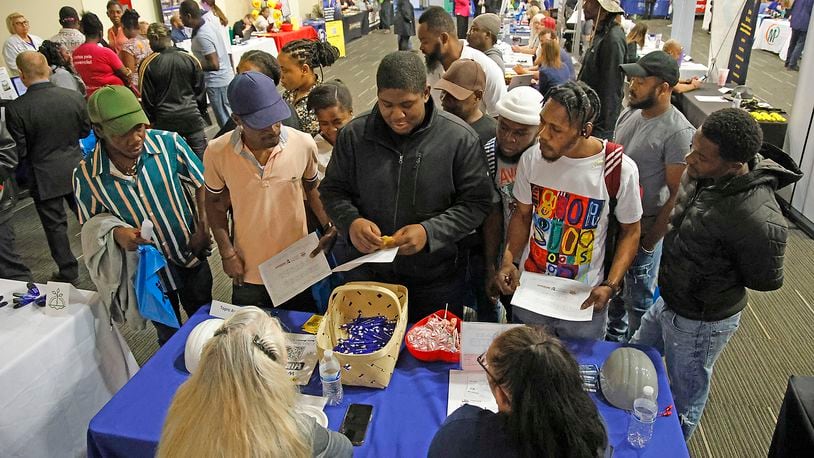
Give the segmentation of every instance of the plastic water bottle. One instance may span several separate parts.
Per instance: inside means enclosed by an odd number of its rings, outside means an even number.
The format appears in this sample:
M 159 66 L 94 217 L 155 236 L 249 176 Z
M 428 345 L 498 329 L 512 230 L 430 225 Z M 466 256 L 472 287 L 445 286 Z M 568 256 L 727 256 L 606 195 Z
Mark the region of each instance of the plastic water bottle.
M 658 407 L 654 397 L 654 389 L 650 386 L 644 386 L 642 390 L 642 396 L 634 400 L 632 415 L 629 420 L 627 440 L 634 448 L 644 448 L 652 437 L 654 423 L 658 413 Z
M 740 92 L 738 92 L 733 95 L 732 106 L 732 108 L 740 108 L 741 106 L 742 101 L 742 97 Z
M 319 364 L 319 372 L 322 384 L 323 393 L 323 397 L 327 398 L 328 405 L 337 405 L 341 403 L 343 396 L 343 387 L 341 381 L 341 370 L 339 362 L 334 355 L 332 350 L 326 350 Z

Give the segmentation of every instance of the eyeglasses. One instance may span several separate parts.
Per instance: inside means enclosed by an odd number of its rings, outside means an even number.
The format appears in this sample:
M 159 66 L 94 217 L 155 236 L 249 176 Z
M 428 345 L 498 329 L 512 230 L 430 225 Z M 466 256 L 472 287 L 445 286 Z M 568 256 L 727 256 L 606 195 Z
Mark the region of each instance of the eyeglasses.
M 501 381 L 492 374 L 488 368 L 488 363 L 485 356 L 487 352 L 485 352 L 478 356 L 477 359 L 478 364 L 482 367 L 489 377 L 491 377 L 496 385 L 500 385 Z
M 29 25 L 29 21 L 27 20 L 22 21 L 14 22 L 14 25 L 22 25 L 27 26 Z

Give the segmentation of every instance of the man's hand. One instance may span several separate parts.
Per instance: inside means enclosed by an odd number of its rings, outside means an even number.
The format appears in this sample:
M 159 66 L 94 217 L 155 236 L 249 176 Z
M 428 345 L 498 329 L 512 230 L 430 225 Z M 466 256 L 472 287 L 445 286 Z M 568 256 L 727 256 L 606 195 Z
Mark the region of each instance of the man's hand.
M 592 306 L 594 307 L 593 313 L 601 312 L 607 305 L 613 293 L 613 289 L 610 286 L 600 285 L 593 288 L 588 298 L 582 303 L 581 308 L 583 310 Z
M 485 277 L 485 293 L 489 300 L 492 304 L 496 304 L 499 298 L 500 292 L 500 287 L 497 281 L 498 278 L 496 270 L 493 268 L 488 268 Z
M 139 229 L 127 227 L 118 227 L 113 230 L 113 236 L 118 246 L 127 251 L 133 251 L 137 250 L 139 245 L 148 245 L 152 242 L 141 237 Z
M 211 253 L 212 240 L 211 239 L 208 231 L 202 231 L 200 230 L 193 233 L 188 244 L 187 249 L 196 257 L 201 260 L 205 260 Z
M 427 240 L 427 233 L 423 226 L 419 224 L 412 224 L 403 227 L 393 234 L 394 246 L 399 246 L 398 254 L 403 255 L 411 255 L 420 252 L 426 246 Z
M 224 272 L 232 279 L 234 285 L 243 286 L 243 277 L 245 273 L 243 260 L 237 252 L 233 252 L 230 256 L 222 257 L 222 263 Z
M 335 243 L 337 236 L 338 232 L 335 227 L 331 227 L 319 240 L 318 246 L 311 252 L 310 257 L 312 258 L 316 256 L 321 252 L 329 253 Z
M 513 294 L 520 283 L 520 273 L 518 269 L 511 261 L 504 263 L 500 270 L 496 273 L 494 281 L 498 286 L 501 293 L 505 295 L 509 295 Z
M 690 83 L 694 89 L 697 89 L 701 87 L 702 85 L 702 81 L 697 77 L 693 77 L 690 82 Z
M 382 247 L 381 231 L 375 223 L 363 218 L 357 218 L 352 223 L 349 230 L 350 239 L 355 248 L 364 254 L 368 254 L 374 252 Z

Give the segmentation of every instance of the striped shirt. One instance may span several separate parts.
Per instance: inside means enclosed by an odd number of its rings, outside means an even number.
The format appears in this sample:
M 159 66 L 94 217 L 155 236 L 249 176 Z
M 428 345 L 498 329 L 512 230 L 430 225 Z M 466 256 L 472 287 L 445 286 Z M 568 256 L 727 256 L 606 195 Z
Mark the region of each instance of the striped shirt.
M 135 177 L 129 177 L 122 174 L 114 167 L 99 141 L 94 152 L 79 164 L 74 173 L 74 189 L 78 206 L 79 220 L 81 224 L 97 214 L 110 213 L 133 227 L 140 227 L 143 220 L 150 219 L 155 226 L 155 236 L 165 257 L 180 266 L 192 267 L 201 262 L 192 254 L 188 253 L 187 245 L 196 226 L 195 191 L 204 185 L 203 165 L 184 140 L 176 133 L 147 129 L 144 148 L 137 164 L 137 173 Z M 170 290 L 175 289 L 171 280 Z

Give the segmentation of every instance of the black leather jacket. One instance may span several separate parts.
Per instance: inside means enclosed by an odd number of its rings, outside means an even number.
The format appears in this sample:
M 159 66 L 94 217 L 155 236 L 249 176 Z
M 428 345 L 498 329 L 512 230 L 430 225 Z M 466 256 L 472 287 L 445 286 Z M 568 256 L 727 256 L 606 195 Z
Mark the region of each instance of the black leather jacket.
M 4 222 L 11 217 L 13 207 L 16 202 L 16 192 L 14 179 L 14 175 L 18 162 L 18 157 L 15 143 L 6 125 L 5 118 L 5 106 L 0 105 L 0 133 L 0 223 Z

